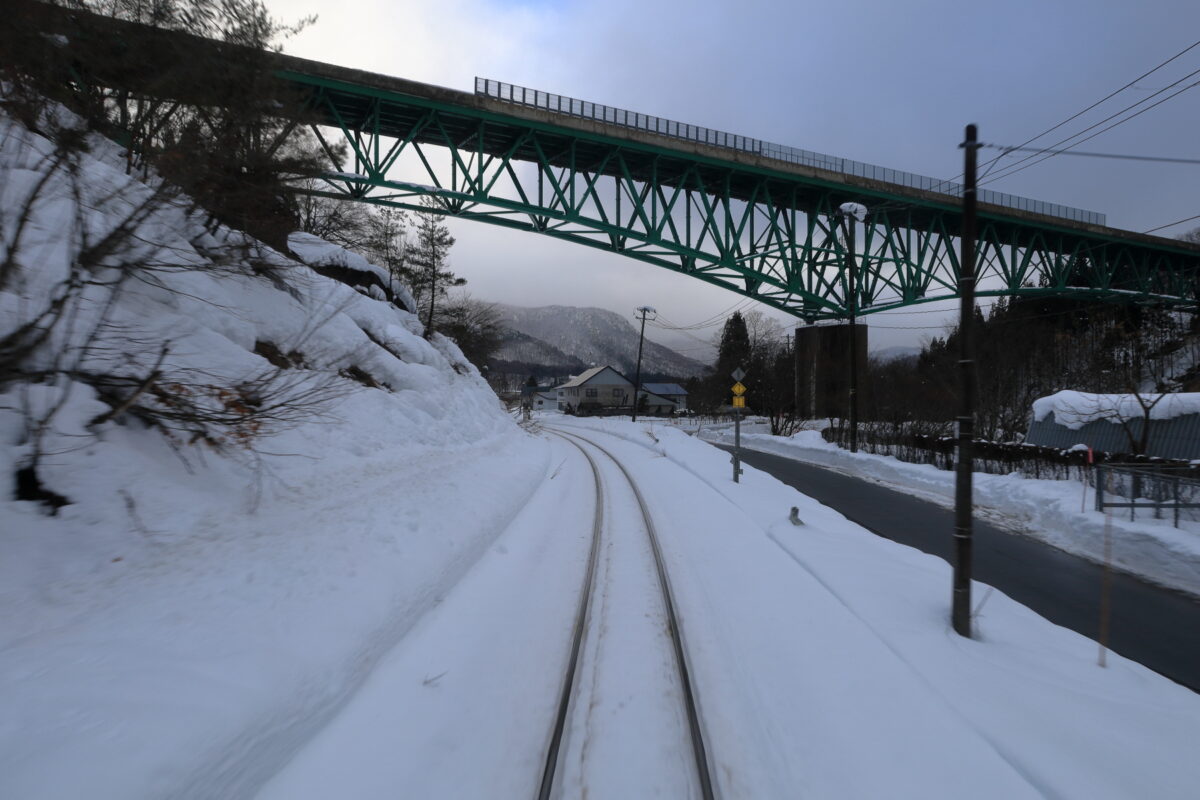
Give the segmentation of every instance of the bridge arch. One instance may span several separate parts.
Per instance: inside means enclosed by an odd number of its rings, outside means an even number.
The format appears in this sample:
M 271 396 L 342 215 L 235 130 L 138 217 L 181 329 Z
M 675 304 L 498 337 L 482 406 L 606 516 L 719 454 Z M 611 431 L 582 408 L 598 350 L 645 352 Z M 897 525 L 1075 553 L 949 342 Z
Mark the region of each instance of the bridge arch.
M 315 132 L 332 161 L 340 144 L 346 145 L 350 163 L 333 163 L 309 194 L 428 211 L 424 198 L 432 198 L 436 213 L 528 231 L 615 253 L 700 279 L 810 321 L 847 316 L 849 275 L 837 211 L 842 202 L 863 202 L 871 211 L 858 236 L 859 315 L 956 297 L 961 210 L 956 198 L 928 190 L 797 164 L 731 147 L 671 138 L 652 131 L 556 112 L 553 105 L 581 108 L 583 102 L 536 92 L 537 106 L 509 103 L 484 94 L 469 94 L 307 62 L 279 72 L 281 78 L 307 92 Z M 1050 295 L 1195 307 L 1200 276 L 1200 247 L 1077 220 L 983 203 L 980 208 L 977 254 L 980 296 Z
M 342 199 L 413 209 L 431 197 L 438 213 L 531 232 L 619 254 L 711 283 L 809 321 L 848 316 L 850 284 L 857 286 L 854 306 L 859 316 L 957 296 L 961 202 L 944 182 L 490 81 L 478 81 L 473 94 L 274 53 L 251 53 L 275 76 L 281 99 L 300 98 L 302 107 L 289 128 L 311 127 L 330 159 L 328 170 L 295 190 Z M 1100 215 L 985 191 L 978 208 L 977 295 L 1054 295 L 1193 308 L 1200 302 L 1200 246 L 1103 226 Z M 86 49 L 133 42 L 181 57 L 238 59 L 237 46 L 105 18 L 46 12 L 48 25 L 74 24 L 67 42 L 85 60 Z M 856 239 L 857 278 L 851 282 L 845 245 L 838 231 L 837 208 L 848 201 L 866 205 L 871 212 Z M 123 84 L 117 90 L 154 92 L 155 82 L 120 72 L 100 79 Z

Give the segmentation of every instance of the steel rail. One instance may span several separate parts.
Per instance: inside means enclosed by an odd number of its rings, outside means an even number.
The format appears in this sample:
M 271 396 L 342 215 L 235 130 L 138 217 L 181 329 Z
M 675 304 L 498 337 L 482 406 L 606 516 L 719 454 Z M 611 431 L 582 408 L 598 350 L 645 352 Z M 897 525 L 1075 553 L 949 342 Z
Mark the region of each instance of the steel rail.
M 576 439 L 596 448 L 615 464 L 624 476 L 634 494 L 642 514 L 653 554 L 680 679 L 693 753 L 700 783 L 701 797 L 705 800 L 715 800 L 716 796 L 706 747 L 681 629 L 676 611 L 669 579 L 655 526 L 644 497 L 626 467 L 607 449 L 593 440 L 577 433 L 544 427 L 543 429 L 570 442 L 582 452 L 591 464 L 597 479 L 598 499 L 600 491 L 598 466 L 591 455 Z M 549 787 L 544 776 L 542 799 L 548 798 Z M 560 709 L 560 719 L 565 718 L 565 706 Z M 556 744 L 553 749 L 556 761 L 558 749 Z M 575 666 L 572 662 L 570 673 L 573 677 Z M 561 736 L 561 725 L 556 727 L 556 732 Z M 568 692 L 563 695 L 565 703 L 568 697 Z
M 589 462 L 595 481 L 595 511 L 591 545 L 583 584 L 578 605 L 568 665 L 560 692 L 559 705 L 548 749 L 538 794 L 539 800 L 549 800 L 552 789 L 576 675 L 583 636 L 586 625 L 604 516 L 602 483 L 598 466 L 589 453 L 572 440 L 562 437 L 578 448 Z

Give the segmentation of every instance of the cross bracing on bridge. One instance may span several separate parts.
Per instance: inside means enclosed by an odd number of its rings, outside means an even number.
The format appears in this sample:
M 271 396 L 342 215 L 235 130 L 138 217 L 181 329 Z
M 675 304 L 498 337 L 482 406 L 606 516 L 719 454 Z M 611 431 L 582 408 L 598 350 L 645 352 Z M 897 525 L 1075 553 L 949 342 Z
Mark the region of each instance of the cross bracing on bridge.
M 606 122 L 662 135 L 758 154 L 775 159 L 924 190 L 961 198 L 964 186 L 956 182 L 917 174 L 730 133 L 494 80 L 476 77 L 475 93 L 513 103 Z M 980 188 L 977 199 L 982 202 L 1103 226 L 1107 218 L 1101 213 Z
M 433 197 L 441 213 L 534 232 L 614 252 L 708 281 L 808 320 L 845 317 L 848 304 L 845 244 L 837 226 L 840 203 L 857 200 L 874 209 L 860 237 L 858 314 L 867 314 L 957 296 L 959 203 L 946 195 L 775 160 L 752 152 L 736 152 L 701 141 L 688 141 L 544 108 L 548 101 L 525 107 L 430 86 L 423 95 L 301 70 L 286 70 L 281 77 L 310 88 L 311 109 L 321 117 L 316 127 L 333 158 L 335 140 L 349 144 L 351 163 L 338 165 L 312 193 L 422 210 L 422 197 Z M 1184 244 L 1029 212 L 982 206 L 978 251 L 980 295 L 1049 294 L 1194 305 L 1200 250 Z M 423 86 L 403 81 L 405 91 Z
M 296 191 L 421 211 L 430 197 L 439 213 L 532 232 L 620 254 L 700 279 L 811 321 L 847 315 L 847 257 L 836 211 L 843 202 L 863 203 L 872 211 L 857 238 L 859 315 L 957 296 L 961 202 L 946 194 L 550 110 L 273 53 L 255 53 L 278 77 L 281 94 L 304 97 L 306 110 L 291 121 L 316 131 L 330 156 L 330 168 L 317 178 L 297 182 Z M 979 295 L 1050 294 L 1195 307 L 1200 273 L 1200 248 L 1185 243 L 1024 210 L 980 203 L 978 248 Z M 151 44 L 175 57 L 235 58 L 237 47 L 139 25 L 77 14 L 49 19 L 47 26 L 75 20 L 67 38 L 85 75 L 88 43 L 103 50 L 114 37 L 145 52 Z M 139 73 L 91 74 L 90 81 L 122 83 L 127 97 L 153 91 L 157 83 Z M 345 164 L 337 157 L 343 143 L 350 154 Z

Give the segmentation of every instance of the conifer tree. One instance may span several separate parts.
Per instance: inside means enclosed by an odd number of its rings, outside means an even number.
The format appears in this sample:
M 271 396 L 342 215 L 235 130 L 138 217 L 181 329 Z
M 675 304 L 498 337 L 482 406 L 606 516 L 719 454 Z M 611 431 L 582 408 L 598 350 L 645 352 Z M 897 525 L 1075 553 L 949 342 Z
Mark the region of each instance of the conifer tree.
M 411 291 L 419 306 L 426 306 L 428 310 L 425 316 L 426 338 L 436 330 L 436 305 L 438 298 L 446 296 L 449 288 L 465 285 L 466 279 L 455 276 L 448 268 L 448 252 L 455 242 L 441 216 L 433 210 L 437 207 L 436 200 L 427 197 L 425 205 L 429 210 L 416 212 L 415 234 L 406 257 Z
M 727 320 L 724 327 L 719 345 L 716 372 L 716 378 L 721 381 L 727 381 L 733 370 L 739 367 L 746 367 L 751 359 L 752 351 L 749 334 L 745 320 L 740 312 L 735 312 Z

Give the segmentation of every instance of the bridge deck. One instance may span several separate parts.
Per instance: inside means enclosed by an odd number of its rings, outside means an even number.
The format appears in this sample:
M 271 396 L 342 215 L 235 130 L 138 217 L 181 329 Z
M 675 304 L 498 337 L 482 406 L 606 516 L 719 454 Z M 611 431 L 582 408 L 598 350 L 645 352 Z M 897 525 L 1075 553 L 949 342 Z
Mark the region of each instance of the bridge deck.
M 577 201 L 500 197 L 486 190 L 482 178 L 444 190 L 446 213 L 534 231 L 617 252 L 701 278 L 810 319 L 844 314 L 848 302 L 842 248 L 827 218 L 843 202 L 859 202 L 871 208 L 875 252 L 864 252 L 859 269 L 870 272 L 859 313 L 955 295 L 961 202 L 951 195 L 673 136 L 488 96 L 276 53 L 268 53 L 81 12 L 68 12 L 28 0 L 18 0 L 42 16 L 42 30 L 65 34 L 73 58 L 105 65 L 109 72 L 89 76 L 103 85 L 151 95 L 164 90 L 146 64 L 212 63 L 211 85 L 187 89 L 200 95 L 178 99 L 195 104 L 220 103 L 231 68 L 243 63 L 275 76 L 280 96 L 302 101 L 282 104 L 302 122 L 339 129 L 353 148 L 385 138 L 448 148 L 461 169 L 482 170 L 485 157 L 536 164 L 535 197 L 560 169 L 571 192 L 576 179 L 598 174 L 615 181 L 615 213 L 592 215 Z M 979 203 L 981 278 L 996 277 L 996 285 L 980 294 L 1033 292 L 1092 293 L 1099 298 L 1196 303 L 1200 245 L 1011 207 Z M 331 180 L 345 182 L 346 198 L 373 200 L 370 190 L 424 191 L 420 186 L 390 179 L 377 155 L 367 175 L 331 173 Z M 699 236 L 674 230 L 663 187 L 685 186 L 689 195 L 706 194 Z M 140 69 L 104 56 L 136 48 Z M 621 207 L 645 202 L 638 220 Z M 755 221 L 774 229 L 755 241 Z M 814 237 L 814 218 L 821 218 L 822 242 Z M 729 201 L 743 202 L 748 210 L 730 212 Z M 384 201 L 404 207 L 420 207 L 411 200 Z M 907 232 L 918 231 L 929 238 L 910 242 Z M 481 211 L 489 203 L 499 214 Z M 741 226 L 751 225 L 748 240 Z

